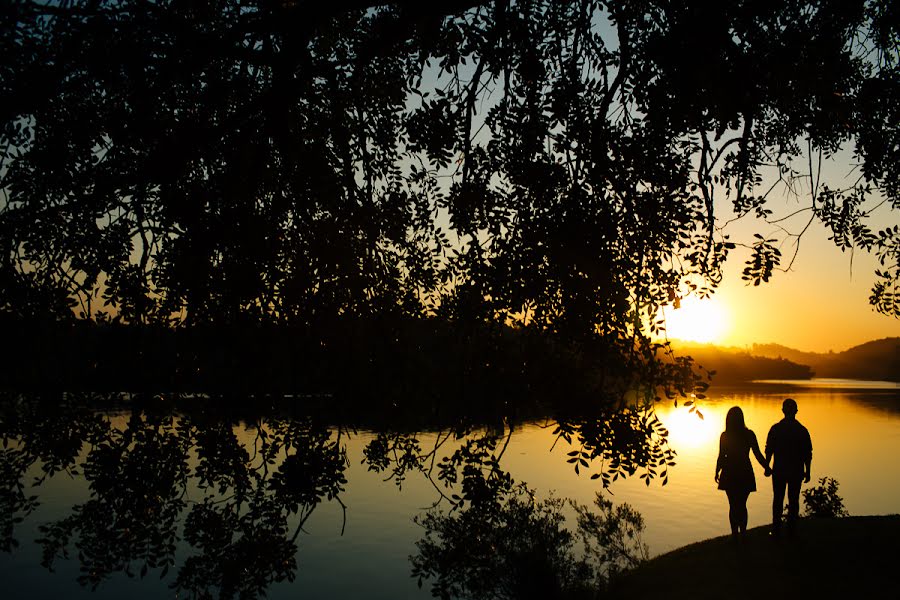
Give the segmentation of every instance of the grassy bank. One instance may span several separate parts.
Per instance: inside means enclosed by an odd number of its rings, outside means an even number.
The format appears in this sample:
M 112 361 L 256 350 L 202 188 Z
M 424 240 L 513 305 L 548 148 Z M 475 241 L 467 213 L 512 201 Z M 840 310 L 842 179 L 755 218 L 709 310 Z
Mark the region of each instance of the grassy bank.
M 663 598 L 670 600 L 790 598 L 900 598 L 896 568 L 900 535 L 900 515 L 855 517 L 839 519 L 804 519 L 793 537 L 771 538 L 766 527 L 758 527 L 748 532 L 745 539 L 737 544 L 727 535 L 690 545 L 653 559 L 617 583 L 613 597 L 626 599 Z

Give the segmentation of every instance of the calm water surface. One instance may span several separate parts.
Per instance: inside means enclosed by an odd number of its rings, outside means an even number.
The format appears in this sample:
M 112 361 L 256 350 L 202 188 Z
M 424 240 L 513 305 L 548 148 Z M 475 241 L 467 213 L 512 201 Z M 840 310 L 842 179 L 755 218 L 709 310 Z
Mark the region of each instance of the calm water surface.
M 628 502 L 643 514 L 646 524 L 645 539 L 653 555 L 727 532 L 727 501 L 713 481 L 718 441 L 728 408 L 741 406 L 748 424 L 763 444 L 769 427 L 781 418 L 780 403 L 788 395 L 798 400 L 798 418 L 810 431 L 813 442 L 813 482 L 824 475 L 838 479 L 847 510 L 853 515 L 898 513 L 900 507 L 900 388 L 896 384 L 831 380 L 798 387 L 787 381 L 713 390 L 699 406 L 704 418 L 666 402 L 656 407 L 659 418 L 670 432 L 669 444 L 677 453 L 677 465 L 669 470 L 667 486 L 654 479 L 648 487 L 638 476 L 616 481 L 604 493 L 615 502 Z M 270 598 L 430 598 L 427 584 L 420 590 L 410 575 L 409 559 L 423 531 L 412 519 L 441 498 L 434 482 L 419 472 L 410 473 L 401 485 L 363 464 L 363 451 L 375 438 L 378 432 L 359 431 L 341 438 L 347 453 L 346 485 L 341 497 L 347 512 L 335 501 L 325 501 L 316 507 L 298 535 L 296 580 L 275 583 L 266 591 Z M 33 541 L 41 536 L 38 526 L 67 516 L 90 496 L 84 479 L 62 473 L 50 478 L 32 492 L 40 497 L 41 506 L 15 528 L 20 547 L 0 555 L 0 578 L 15 597 L 48 598 L 62 595 L 89 598 L 119 598 L 126 594 L 134 598 L 177 597 L 169 585 L 171 577 L 159 579 L 159 569 L 140 580 L 116 573 L 93 590 L 77 585 L 78 560 L 56 561 L 53 573 L 41 565 L 41 548 Z M 599 481 L 575 473 L 565 456 L 571 447 L 556 438 L 549 423 L 531 422 L 516 428 L 502 457 L 502 466 L 518 481 L 524 481 L 541 496 L 553 494 L 590 505 L 596 492 L 603 491 Z M 748 502 L 750 527 L 769 522 L 771 495 L 770 484 L 754 461 L 758 490 Z M 423 449 L 435 443 L 437 433 L 417 436 Z M 253 442 L 252 433 L 240 428 L 238 438 L 249 447 Z M 194 488 L 186 493 L 188 503 L 199 498 L 200 492 Z M 183 561 L 190 551 L 179 546 L 175 561 Z M 25 479 L 26 489 L 38 471 L 34 467 Z M 110 418 L 124 428 L 126 416 L 115 416 Z

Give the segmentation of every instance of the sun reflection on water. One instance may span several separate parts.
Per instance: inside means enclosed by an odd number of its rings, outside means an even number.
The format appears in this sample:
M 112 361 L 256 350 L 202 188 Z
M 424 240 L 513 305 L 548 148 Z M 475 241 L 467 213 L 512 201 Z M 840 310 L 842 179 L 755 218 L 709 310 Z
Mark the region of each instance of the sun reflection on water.
M 720 406 L 705 406 L 701 407 L 702 418 L 695 412 L 691 412 L 689 408 L 683 405 L 678 407 L 670 406 L 663 406 L 657 407 L 657 414 L 660 420 L 669 432 L 669 443 L 675 448 L 713 448 L 718 449 L 717 441 L 724 422 L 724 414 Z

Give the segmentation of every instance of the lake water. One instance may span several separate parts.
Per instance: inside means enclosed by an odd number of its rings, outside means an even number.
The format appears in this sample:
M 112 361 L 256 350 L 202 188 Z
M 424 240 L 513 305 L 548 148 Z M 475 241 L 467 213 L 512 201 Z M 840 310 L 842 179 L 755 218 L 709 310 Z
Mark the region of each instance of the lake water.
M 653 555 L 728 532 L 727 501 L 713 480 L 718 441 L 728 408 L 739 405 L 763 445 L 768 428 L 781 418 L 781 400 L 790 395 L 799 405 L 798 419 L 810 430 L 813 443 L 812 483 L 824 476 L 836 478 L 847 509 L 853 515 L 899 513 L 900 505 L 900 385 L 867 382 L 820 380 L 802 385 L 779 381 L 737 388 L 715 388 L 698 404 L 702 419 L 684 407 L 665 402 L 656 406 L 657 415 L 669 432 L 668 445 L 677 453 L 676 466 L 669 468 L 667 486 L 656 478 L 647 485 L 638 475 L 614 481 L 608 490 L 566 462 L 571 447 L 553 434 L 552 422 L 534 421 L 515 426 L 500 459 L 502 469 L 546 498 L 549 493 L 588 505 L 599 490 L 616 503 L 628 502 L 645 517 L 645 539 Z M 289 516 L 287 538 L 296 541 L 296 570 L 287 568 L 285 580 L 261 585 L 270 598 L 430 598 L 427 584 L 420 590 L 411 576 L 409 560 L 424 530 L 413 519 L 449 492 L 437 478 L 412 469 L 400 485 L 387 477 L 390 471 L 374 472 L 365 453 L 378 439 L 378 432 L 342 427 L 339 440 L 333 427 L 328 440 L 319 439 L 309 446 L 328 450 L 305 458 L 307 465 L 329 460 L 333 450 L 346 453 L 342 475 L 346 480 L 338 502 L 323 496 L 293 538 L 306 509 Z M 212 541 L 196 542 L 193 549 L 184 545 L 183 517 L 144 536 L 109 529 L 107 520 L 131 509 L 129 496 L 92 508 L 90 489 L 81 473 L 57 473 L 35 488 L 31 481 L 42 474 L 41 463 L 34 463 L 20 480 L 26 496 L 36 494 L 40 505 L 13 529 L 20 546 L 0 555 L 0 578 L 11 597 L 158 598 L 191 596 L 171 589 L 174 575 L 201 547 L 213 547 Z M 128 546 L 129 539 L 153 540 L 157 530 L 175 532 L 172 570 L 161 579 L 159 566 L 139 577 L 140 561 L 118 564 L 105 553 L 110 545 L 122 544 L 122 552 L 140 555 L 141 549 Z M 96 471 L 120 458 L 98 459 L 89 465 L 95 486 L 108 490 L 121 486 L 143 490 L 147 482 L 140 478 L 167 477 L 164 443 L 159 454 L 144 457 L 146 469 L 133 479 L 104 480 Z M 48 535 L 41 525 L 80 522 L 66 548 L 70 559 L 55 559 L 52 572 L 41 564 L 41 546 L 34 541 Z M 771 486 L 754 461 L 758 490 L 748 501 L 750 527 L 769 522 Z M 466 442 L 432 432 L 416 434 L 420 455 L 439 442 L 438 459 Z M 206 492 L 193 481 L 171 499 L 188 507 L 201 503 Z M 107 569 L 95 588 L 77 583 L 83 563 Z M 3 525 L 10 519 L 11 458 L 5 458 Z M 259 429 L 235 427 L 239 442 L 249 449 L 259 442 Z M 57 438 L 48 446 L 57 449 L 69 438 L 50 422 L 37 434 Z M 164 504 L 149 503 L 146 509 L 146 522 L 156 524 L 170 518 L 156 511 Z M 118 430 L 128 429 L 128 413 L 118 408 L 108 418 Z M 216 460 L 229 461 L 223 446 L 209 441 L 206 452 L 220 452 Z M 265 529 L 266 519 L 247 524 L 245 536 Z M 202 458 L 194 448 L 186 464 L 193 474 Z M 15 450 L 27 442 L 14 435 L 7 448 Z M 193 565 L 197 574 L 210 565 L 202 561 Z M 319 479 L 315 484 L 323 490 L 334 482 Z M 221 497 L 209 499 L 209 507 L 220 506 Z M 113 473 L 135 473 L 111 466 Z M 249 451 L 242 461 L 253 459 Z

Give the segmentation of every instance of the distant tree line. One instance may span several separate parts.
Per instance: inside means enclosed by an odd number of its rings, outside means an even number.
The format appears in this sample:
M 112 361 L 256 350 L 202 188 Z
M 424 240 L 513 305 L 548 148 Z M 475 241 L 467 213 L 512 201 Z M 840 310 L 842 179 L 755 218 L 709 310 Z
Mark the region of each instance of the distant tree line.
M 319 400 L 347 407 L 346 417 L 384 414 L 388 426 L 424 412 L 438 418 L 466 414 L 484 421 L 506 418 L 540 418 L 554 414 L 596 414 L 600 408 L 623 407 L 623 398 L 647 400 L 663 394 L 672 397 L 706 389 L 706 377 L 686 358 L 662 360 L 665 349 L 657 344 L 637 348 L 610 345 L 599 338 L 572 345 L 538 331 L 497 326 L 462 327 L 433 319 L 379 320 L 346 318 L 334 321 L 318 331 L 261 324 L 202 326 L 175 329 L 159 325 L 132 325 L 76 321 L 64 323 L 0 319 L 0 327 L 9 338 L 0 348 L 0 390 L 212 393 L 237 395 L 302 393 L 302 405 L 312 410 Z
M 792 361 L 809 365 L 818 377 L 860 379 L 890 381 L 900 381 L 900 338 L 894 337 L 870 341 L 840 352 L 816 353 L 799 351 L 775 344 L 755 344 L 751 350 L 754 354 L 770 357 L 784 358 Z
M 708 346 L 698 346 L 683 350 L 695 360 L 709 369 L 715 372 L 715 383 L 725 383 L 746 382 L 765 379 L 796 379 L 800 380 L 809 379 L 817 375 L 816 370 L 806 364 L 800 363 L 781 357 L 770 357 L 762 355 L 755 355 L 751 352 Z

